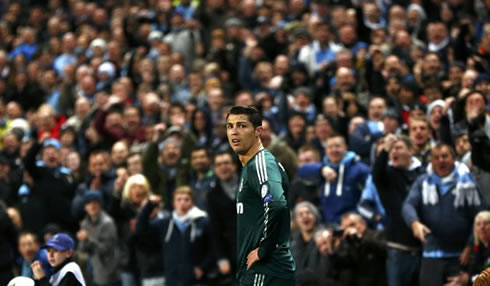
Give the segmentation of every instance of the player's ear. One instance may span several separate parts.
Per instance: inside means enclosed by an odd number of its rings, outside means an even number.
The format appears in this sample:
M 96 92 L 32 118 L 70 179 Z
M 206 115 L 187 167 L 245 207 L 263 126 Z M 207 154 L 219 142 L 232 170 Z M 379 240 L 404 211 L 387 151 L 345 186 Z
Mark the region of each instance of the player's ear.
M 262 126 L 258 126 L 255 131 L 256 138 L 260 137 L 262 135 L 263 131 L 264 130 Z

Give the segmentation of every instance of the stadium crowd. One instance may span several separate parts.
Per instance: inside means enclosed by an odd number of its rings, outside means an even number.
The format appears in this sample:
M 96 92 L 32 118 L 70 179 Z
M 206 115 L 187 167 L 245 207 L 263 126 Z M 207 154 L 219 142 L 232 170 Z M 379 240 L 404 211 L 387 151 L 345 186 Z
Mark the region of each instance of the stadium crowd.
M 6 285 L 15 276 L 33 277 L 38 285 L 58 286 L 60 266 L 50 267 L 52 252 L 40 247 L 57 233 L 69 233 L 54 245 L 67 253 L 65 264 L 75 260 L 84 274 L 72 276 L 73 285 L 140 286 L 234 285 L 236 197 L 241 167 L 226 139 L 226 114 L 231 105 L 256 105 L 264 116 L 262 142 L 284 166 L 292 183 L 287 195 L 293 213 L 291 249 L 296 261 L 296 285 L 415 286 L 468 285 L 490 262 L 490 152 L 490 0 L 109 0 L 105 1 L 21 0 L 0 2 L 0 285 Z

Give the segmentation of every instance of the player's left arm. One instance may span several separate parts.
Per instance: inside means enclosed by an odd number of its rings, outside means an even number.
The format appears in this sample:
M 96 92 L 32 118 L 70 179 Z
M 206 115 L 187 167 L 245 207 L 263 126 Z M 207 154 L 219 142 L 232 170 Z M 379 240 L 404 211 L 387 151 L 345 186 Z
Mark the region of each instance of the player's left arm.
M 260 240 L 257 254 L 259 259 L 264 259 L 271 255 L 278 246 L 284 242 L 279 240 L 281 240 L 281 235 L 284 231 L 285 227 L 289 227 L 290 223 L 289 219 L 289 209 L 282 183 L 282 179 L 278 164 L 277 163 L 268 161 L 266 168 L 259 168 L 259 171 L 262 171 L 264 179 L 259 181 L 259 190 L 264 209 L 264 230 Z

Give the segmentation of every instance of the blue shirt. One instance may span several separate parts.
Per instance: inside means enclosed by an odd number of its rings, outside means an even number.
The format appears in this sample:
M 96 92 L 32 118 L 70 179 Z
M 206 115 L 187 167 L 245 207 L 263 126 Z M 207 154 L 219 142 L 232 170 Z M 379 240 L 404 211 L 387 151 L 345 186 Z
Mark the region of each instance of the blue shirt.
M 23 54 L 25 56 L 27 61 L 30 61 L 32 58 L 37 49 L 37 44 L 28 44 L 24 43 L 19 45 L 18 45 L 15 50 L 14 50 L 9 54 L 9 58 L 10 60 L 14 58 L 19 54 Z
M 72 65 L 76 63 L 77 59 L 75 55 L 68 54 L 64 53 L 56 58 L 54 61 L 54 68 L 57 73 L 60 77 L 63 77 L 64 73 L 64 68 L 68 65 Z

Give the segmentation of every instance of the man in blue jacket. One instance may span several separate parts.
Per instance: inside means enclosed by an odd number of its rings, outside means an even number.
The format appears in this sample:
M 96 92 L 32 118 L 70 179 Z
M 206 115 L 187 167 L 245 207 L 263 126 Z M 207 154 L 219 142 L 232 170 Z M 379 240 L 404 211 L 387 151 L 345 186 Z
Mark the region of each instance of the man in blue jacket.
M 356 211 L 362 190 L 370 171 L 369 167 L 360 161 L 356 154 L 347 150 L 347 146 L 344 138 L 340 135 L 335 135 L 327 139 L 326 156 L 323 163 L 319 163 L 309 164 L 301 167 L 299 173 L 300 177 L 317 176 L 321 174 L 325 179 L 321 187 L 322 192 L 320 204 L 324 220 L 328 223 L 339 223 L 343 214 Z
M 411 228 L 414 236 L 423 242 L 423 252 L 419 280 L 419 285 L 430 286 L 439 286 L 456 279 L 460 273 L 460 265 L 459 258 L 472 230 L 474 217 L 480 211 L 484 209 L 485 204 L 473 177 L 465 164 L 456 161 L 456 153 L 449 144 L 438 144 L 433 148 L 431 163 L 427 168 L 427 174 L 420 176 L 413 185 L 403 205 L 402 214 L 405 221 Z

